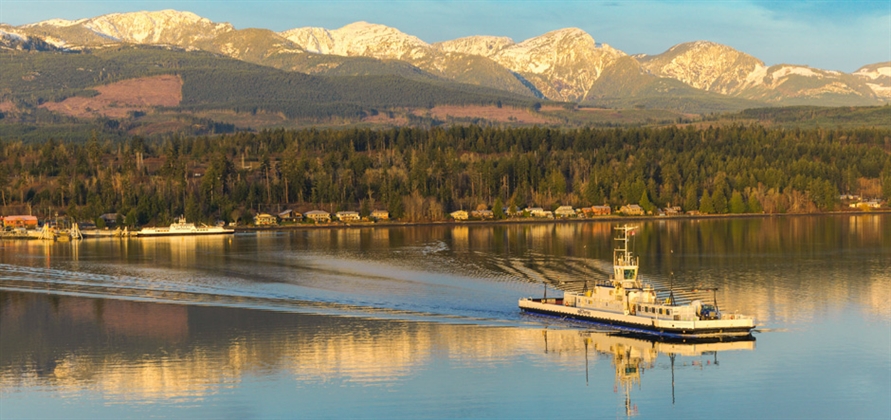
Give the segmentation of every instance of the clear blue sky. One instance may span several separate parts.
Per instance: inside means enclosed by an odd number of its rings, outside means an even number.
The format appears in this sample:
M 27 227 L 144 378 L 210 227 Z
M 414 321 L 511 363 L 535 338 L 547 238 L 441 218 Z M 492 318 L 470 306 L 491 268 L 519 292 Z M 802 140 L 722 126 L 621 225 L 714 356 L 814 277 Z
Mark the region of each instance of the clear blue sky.
M 789 63 L 850 72 L 866 64 L 891 60 L 891 0 L 843 1 L 766 1 L 748 0 L 700 1 L 678 0 L 673 1 L 623 0 L 614 1 L 568 0 L 507 1 L 487 0 L 440 1 L 426 0 L 381 1 L 347 0 L 180 0 L 110 0 L 94 1 L 0 0 L 0 22 L 17 25 L 54 18 L 77 19 L 110 13 L 168 9 L 190 11 L 216 22 L 230 22 L 237 28 L 259 27 L 279 31 L 297 27 L 314 26 L 332 29 L 360 20 L 391 26 L 431 43 L 475 34 L 507 36 L 518 42 L 559 28 L 578 27 L 592 35 L 597 41 L 609 44 L 630 54 L 642 53 L 657 54 L 678 43 L 699 40 L 708 40 L 728 45 L 761 59 L 768 64 Z

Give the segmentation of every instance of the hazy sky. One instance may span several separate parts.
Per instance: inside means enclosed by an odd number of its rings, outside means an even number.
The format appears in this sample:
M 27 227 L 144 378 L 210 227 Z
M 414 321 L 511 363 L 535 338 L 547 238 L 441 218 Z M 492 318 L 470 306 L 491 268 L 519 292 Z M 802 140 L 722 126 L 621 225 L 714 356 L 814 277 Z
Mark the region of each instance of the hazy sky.
M 891 60 L 891 0 L 837 1 L 678 0 L 674 1 L 624 0 L 614 1 L 568 0 L 520 1 L 474 0 L 452 1 L 412 0 L 392 1 L 336 0 L 179 0 L 112 0 L 94 1 L 0 0 L 0 22 L 17 25 L 54 18 L 77 19 L 110 13 L 168 9 L 190 11 L 216 22 L 230 22 L 237 28 L 259 27 L 279 31 L 297 27 L 314 26 L 332 29 L 360 20 L 391 26 L 431 43 L 471 35 L 507 36 L 518 42 L 559 28 L 578 27 L 592 35 L 596 41 L 606 43 L 627 53 L 659 54 L 677 43 L 699 40 L 708 40 L 728 45 L 763 60 L 768 64 L 789 63 L 850 72 L 866 64 Z

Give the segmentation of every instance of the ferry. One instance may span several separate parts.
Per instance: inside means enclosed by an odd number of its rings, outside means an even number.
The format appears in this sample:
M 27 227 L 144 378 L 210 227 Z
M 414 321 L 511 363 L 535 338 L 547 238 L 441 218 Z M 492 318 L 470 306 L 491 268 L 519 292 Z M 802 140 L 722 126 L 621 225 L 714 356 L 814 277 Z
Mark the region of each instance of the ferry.
M 698 299 L 684 305 L 675 301 L 673 289 L 665 300 L 657 298 L 657 292 L 652 285 L 641 281 L 638 276 L 638 258 L 628 249 L 629 235 L 636 227 L 626 226 L 616 227 L 618 234 L 616 239 L 620 244 L 613 252 L 613 276 L 607 281 L 599 282 L 589 289 L 579 293 L 566 291 L 561 298 L 523 298 L 519 300 L 519 309 L 528 313 L 593 322 L 635 334 L 652 335 L 670 339 L 718 339 L 750 336 L 755 324 L 752 317 L 734 313 L 725 313 L 719 310 L 716 301 L 710 305 Z
M 193 223 L 187 223 L 186 218 L 183 216 L 178 218 L 168 227 L 147 227 L 135 232 L 136 237 L 157 236 L 175 236 L 198 235 L 233 234 L 235 230 L 217 226 L 197 226 Z

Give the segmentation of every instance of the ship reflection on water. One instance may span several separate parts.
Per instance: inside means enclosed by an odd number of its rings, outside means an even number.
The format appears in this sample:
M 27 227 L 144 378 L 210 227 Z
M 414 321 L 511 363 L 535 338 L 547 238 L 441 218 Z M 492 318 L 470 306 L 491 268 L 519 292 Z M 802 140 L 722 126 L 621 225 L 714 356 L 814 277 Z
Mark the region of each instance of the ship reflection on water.
M 589 371 L 591 356 L 603 356 L 610 359 L 615 372 L 614 392 L 623 396 L 625 417 L 632 417 L 640 414 L 637 405 L 632 402 L 632 390 L 643 388 L 642 377 L 645 371 L 654 368 L 661 356 L 668 359 L 671 373 L 671 402 L 673 406 L 676 402 L 675 389 L 675 368 L 695 368 L 701 370 L 719 367 L 718 353 L 732 351 L 755 351 L 755 339 L 751 336 L 734 339 L 728 341 L 714 340 L 690 342 L 674 341 L 660 341 L 647 337 L 611 332 L 560 330 L 543 330 L 543 331 L 545 353 L 578 350 L 577 341 L 583 342 L 585 361 L 585 381 L 587 385 L 590 380 Z M 570 349 L 565 348 L 567 341 L 569 335 Z

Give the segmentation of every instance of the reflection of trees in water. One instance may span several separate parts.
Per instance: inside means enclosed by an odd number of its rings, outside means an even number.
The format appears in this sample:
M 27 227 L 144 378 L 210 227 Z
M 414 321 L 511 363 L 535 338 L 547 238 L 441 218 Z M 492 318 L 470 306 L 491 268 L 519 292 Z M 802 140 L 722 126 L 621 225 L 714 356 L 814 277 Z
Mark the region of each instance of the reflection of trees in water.
M 699 287 L 718 287 L 717 300 L 721 307 L 754 315 L 761 321 L 809 319 L 823 304 L 840 305 L 850 300 L 861 301 L 870 312 L 888 318 L 891 310 L 875 297 L 891 294 L 888 270 L 891 256 L 881 251 L 891 248 L 891 214 L 859 214 L 822 216 L 786 216 L 709 219 L 653 219 L 628 222 L 640 227 L 631 244 L 632 249 L 641 259 L 641 278 L 659 288 L 693 289 Z M 399 265 L 460 274 L 495 281 L 547 284 L 559 290 L 579 290 L 594 281 L 607 279 L 611 268 L 614 228 L 625 221 L 584 221 L 567 223 L 483 224 L 356 229 L 352 233 L 315 231 L 296 235 L 301 248 L 352 253 L 357 258 L 373 258 Z M 689 298 L 713 298 L 709 295 Z
M 891 214 L 849 215 L 712 219 L 671 219 L 630 222 L 641 227 L 631 244 L 632 249 L 641 259 L 641 277 L 663 290 L 671 284 L 679 289 L 719 287 L 716 297 L 720 307 L 754 315 L 760 321 L 810 319 L 821 307 L 842 305 L 852 300 L 860 302 L 871 312 L 886 318 L 891 317 L 891 309 L 875 296 L 891 295 L 890 255 L 885 251 L 891 247 Z M 608 279 L 614 243 L 612 228 L 618 222 L 580 222 L 485 226 L 461 226 L 453 228 L 453 234 L 444 238 L 453 257 L 464 267 L 473 267 L 471 271 L 500 273 L 515 281 L 546 284 L 556 289 L 576 291 L 586 287 L 585 278 L 591 282 Z M 707 296 L 692 294 L 687 299 L 713 299 L 710 292 Z
M 399 227 L 365 227 L 334 229 L 313 229 L 217 237 L 148 238 L 125 240 L 86 240 L 75 243 L 36 247 L 24 241 L 10 244 L 0 261 L 56 268 L 60 262 L 69 273 L 90 272 L 108 274 L 152 290 L 180 287 L 192 292 L 242 282 L 249 285 L 295 282 L 295 273 L 307 274 L 300 278 L 300 285 L 327 289 L 341 284 L 371 290 L 390 279 L 399 281 L 402 293 L 419 293 L 404 282 L 411 273 L 445 273 L 485 282 L 537 285 L 548 284 L 551 289 L 578 290 L 609 276 L 613 246 L 613 227 L 626 221 L 594 221 L 509 224 L 466 224 Z M 630 248 L 641 258 L 641 277 L 658 288 L 686 289 L 718 286 L 717 301 L 722 308 L 754 315 L 761 324 L 775 320 L 810 320 L 826 303 L 831 308 L 851 301 L 860 302 L 868 312 L 880 317 L 891 318 L 891 308 L 880 299 L 891 294 L 888 268 L 891 264 L 891 214 L 858 214 L 821 216 L 785 216 L 715 219 L 650 219 L 628 222 L 639 227 Z M 40 258 L 17 260 L 15 255 L 40 255 Z
M 120 400 L 167 398 L 202 398 L 218 387 L 240 382 L 247 374 L 253 376 L 285 371 L 304 384 L 344 381 L 365 386 L 385 385 L 406 379 L 430 367 L 434 359 L 444 359 L 468 368 L 487 368 L 530 359 L 579 371 L 608 357 L 617 373 L 628 372 L 631 376 L 616 378 L 617 383 L 631 379 L 652 365 L 660 354 L 699 356 L 707 351 L 753 349 L 755 343 L 671 344 L 573 329 L 555 330 L 439 324 L 305 315 L 227 308 L 195 307 L 4 292 L 0 297 L 0 329 L 4 336 L 0 349 L 0 388 L 23 387 L 52 387 L 72 391 L 88 387 Z

